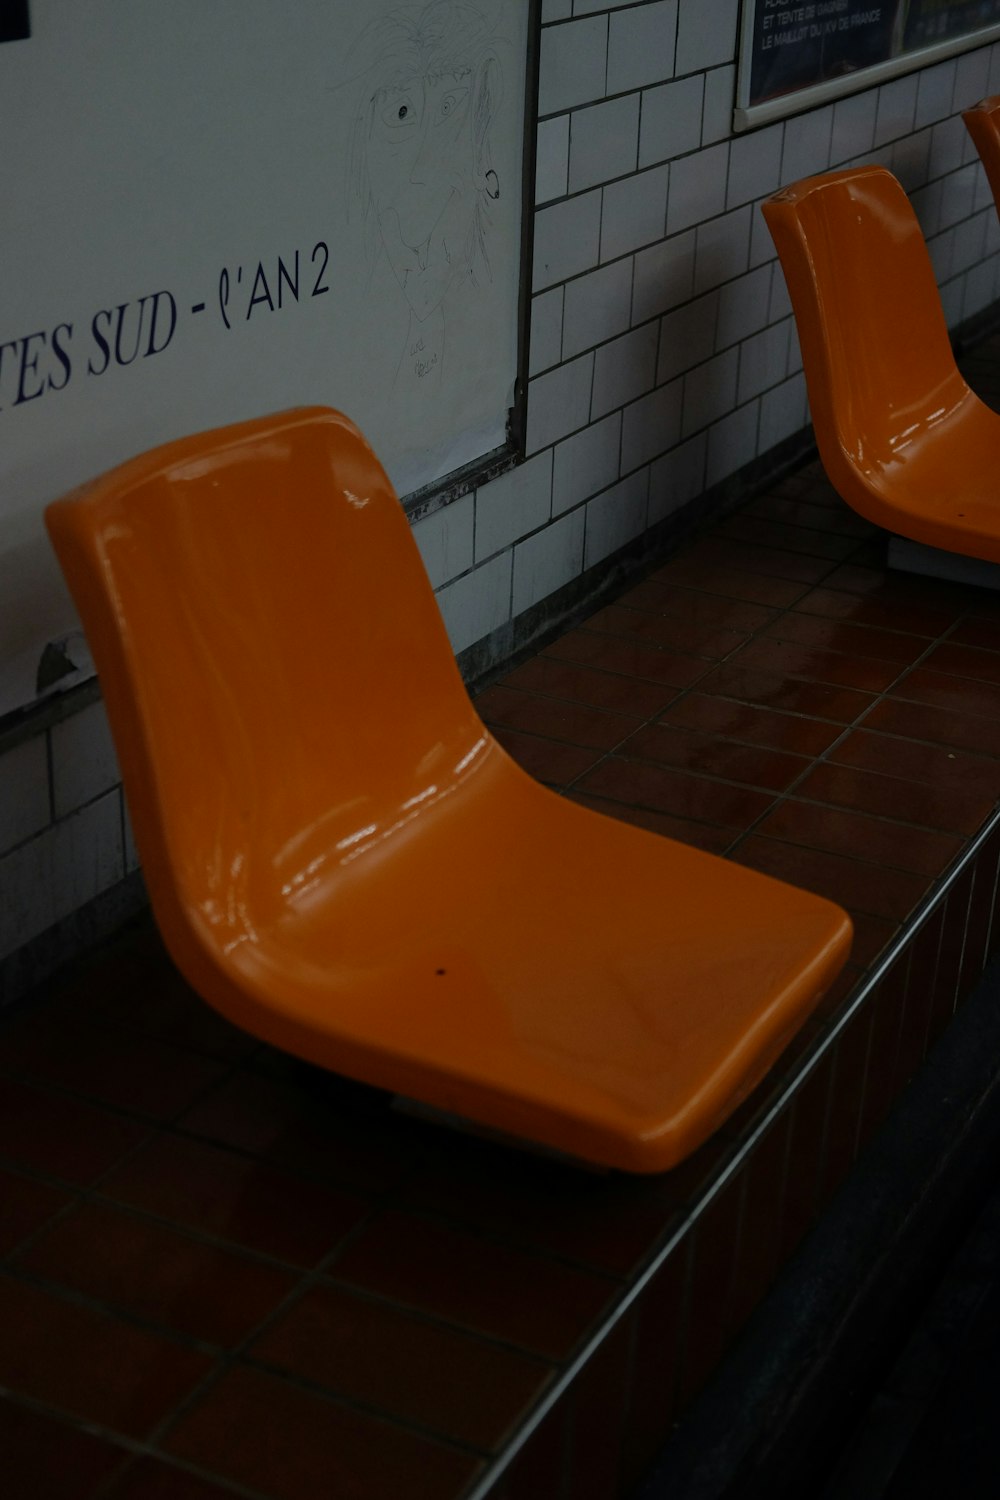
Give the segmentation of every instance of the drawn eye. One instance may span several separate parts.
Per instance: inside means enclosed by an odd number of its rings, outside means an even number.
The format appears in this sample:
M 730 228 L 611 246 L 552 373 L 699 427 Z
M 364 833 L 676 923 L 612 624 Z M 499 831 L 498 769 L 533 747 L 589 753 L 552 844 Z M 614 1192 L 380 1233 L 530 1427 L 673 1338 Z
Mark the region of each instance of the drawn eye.
M 457 111 L 468 94 L 469 89 L 464 87 L 452 90 L 442 96 L 439 106 L 439 114 L 442 120 L 446 119 Z
M 416 123 L 418 116 L 416 104 L 412 96 L 396 94 L 390 98 L 381 111 L 381 119 L 384 124 L 391 129 L 399 129 L 412 126 Z

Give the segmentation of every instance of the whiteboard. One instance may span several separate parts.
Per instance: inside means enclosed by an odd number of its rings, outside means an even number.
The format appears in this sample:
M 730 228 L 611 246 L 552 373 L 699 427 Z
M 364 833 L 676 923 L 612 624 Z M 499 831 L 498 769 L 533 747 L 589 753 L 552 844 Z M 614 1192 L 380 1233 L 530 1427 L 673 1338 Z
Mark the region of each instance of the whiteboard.
M 76 619 L 43 534 L 41 511 L 47 500 L 138 451 L 190 432 L 299 404 L 328 404 L 347 411 L 367 435 L 403 496 L 504 445 L 518 370 L 523 144 L 529 5 L 523 0 L 112 0 L 31 0 L 31 39 L 0 45 L 0 714 L 30 700 L 43 643 L 73 628 Z

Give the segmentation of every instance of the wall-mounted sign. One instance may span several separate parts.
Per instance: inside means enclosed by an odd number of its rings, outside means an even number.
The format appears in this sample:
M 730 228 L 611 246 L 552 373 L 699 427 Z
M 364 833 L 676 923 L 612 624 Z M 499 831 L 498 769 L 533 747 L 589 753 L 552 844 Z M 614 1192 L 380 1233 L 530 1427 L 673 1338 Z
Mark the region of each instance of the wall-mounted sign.
M 735 128 L 739 129 L 760 124 L 813 106 L 1000 36 L 1000 0 L 887 0 L 887 4 L 863 0 L 744 0 Z
M 526 64 L 531 6 L 520 0 L 218 0 L 140 6 L 132 0 L 34 0 L 32 45 L 0 49 L 0 203 L 0 713 L 24 699 L 45 640 L 75 622 L 41 527 L 42 506 L 60 492 L 143 449 L 187 433 L 299 404 L 332 404 L 358 421 L 404 496 L 505 447 L 518 378 Z

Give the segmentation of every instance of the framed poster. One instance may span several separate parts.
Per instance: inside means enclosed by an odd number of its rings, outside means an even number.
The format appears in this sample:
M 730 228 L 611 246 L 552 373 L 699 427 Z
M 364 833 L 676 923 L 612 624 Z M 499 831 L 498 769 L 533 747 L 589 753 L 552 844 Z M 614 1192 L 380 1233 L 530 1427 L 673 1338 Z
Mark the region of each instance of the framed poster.
M 800 111 L 1000 37 L 1000 0 L 849 0 L 744 0 L 734 129 L 746 129 Z
M 0 713 L 27 700 L 44 643 L 76 622 L 41 526 L 43 505 L 63 491 L 145 448 L 189 433 L 303 403 L 337 406 L 361 425 L 402 497 L 445 493 L 454 476 L 510 461 L 517 448 L 524 356 L 524 262 L 530 215 L 523 212 L 538 0 L 173 0 L 160 5 L 121 0 L 32 0 L 30 39 L 0 49 L 2 276 L 0 280 Z

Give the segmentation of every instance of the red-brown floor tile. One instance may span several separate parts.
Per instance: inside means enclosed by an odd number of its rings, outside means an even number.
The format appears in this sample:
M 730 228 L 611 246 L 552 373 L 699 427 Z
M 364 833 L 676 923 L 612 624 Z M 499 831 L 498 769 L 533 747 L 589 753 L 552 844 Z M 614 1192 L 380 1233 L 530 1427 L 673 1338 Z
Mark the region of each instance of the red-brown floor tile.
M 166 1136 L 156 1139 L 108 1177 L 104 1190 L 110 1198 L 299 1266 L 313 1266 L 323 1259 L 368 1212 L 363 1202 L 340 1191 L 284 1174 L 268 1165 L 186 1139 Z
M 973 752 L 979 755 L 1000 758 L 1000 722 L 982 715 L 967 714 L 907 701 L 898 697 L 887 697 L 880 700 L 862 722 L 865 729 Z
M 0 1155 L 12 1164 L 61 1178 L 75 1184 L 89 1184 L 140 1143 L 148 1133 L 146 1127 L 74 1098 L 0 1077 Z
M 493 1234 L 520 1248 L 554 1254 L 584 1266 L 622 1276 L 633 1270 L 677 1215 L 677 1197 L 671 1174 L 642 1177 L 613 1173 L 590 1173 L 477 1140 L 456 1138 L 453 1144 L 442 1143 L 408 1182 L 398 1198 L 404 1207 L 435 1213 L 481 1233 Z
M 806 583 L 694 558 L 687 552 L 657 570 L 651 577 L 652 582 L 689 588 L 713 596 L 770 607 L 783 608 L 793 604 L 810 586 Z
M 849 687 L 868 692 L 882 692 L 891 685 L 900 670 L 898 664 L 870 657 L 861 658 L 850 654 L 779 641 L 772 638 L 757 637 L 739 652 L 733 663 L 737 668 L 761 671 L 775 675 Z
M 772 791 L 784 791 L 810 766 L 807 758 L 759 746 L 752 746 L 660 721 L 640 728 L 619 749 L 624 756 L 646 759 L 681 770 L 686 770 Z
M 926 650 L 927 642 L 923 638 L 896 631 L 830 619 L 803 612 L 789 611 L 780 616 L 764 633 L 768 637 L 788 643 L 889 662 L 901 667 L 910 665 Z
M 994 684 L 958 677 L 921 665 L 907 673 L 890 690 L 893 697 L 941 708 L 964 715 L 979 715 L 1000 720 L 1000 688 Z
M 731 841 L 732 833 L 715 825 L 672 816 L 647 809 L 638 808 L 574 790 L 570 795 L 573 800 L 596 811 L 647 830 L 714 853 L 723 853 Z
M 252 1369 L 237 1367 L 230 1370 L 193 1409 L 183 1415 L 162 1444 L 169 1451 L 272 1500 L 315 1500 L 322 1495 L 352 1500 L 457 1500 L 480 1466 L 474 1457 Z
M 214 1010 L 193 991 L 165 955 L 157 959 L 143 961 L 140 972 L 133 981 L 106 986 L 87 999 L 87 1019 L 115 1025 L 145 1034 L 176 1046 L 231 1062 L 244 1057 L 258 1045 L 255 1038 L 235 1027 Z
M 825 587 L 908 604 L 913 603 L 953 611 L 953 619 L 967 611 L 971 592 L 968 587 L 922 576 L 887 570 L 870 562 L 861 563 L 853 560 L 834 569 L 825 580 Z
M 866 711 L 876 700 L 872 694 L 852 689 L 786 678 L 772 673 L 753 671 L 743 666 L 741 662 L 722 665 L 707 676 L 699 686 L 701 692 L 730 698 L 770 708 L 809 716 L 843 725 L 851 723 Z
M 476 708 L 487 724 L 529 733 L 589 748 L 610 750 L 643 722 L 643 716 L 608 711 L 518 691 L 509 687 L 494 685 L 476 699 Z
M 859 911 L 900 923 L 916 905 L 929 887 L 926 877 L 772 839 L 753 834 L 739 845 L 733 857 L 738 862 Z
M 952 644 L 947 641 L 932 650 L 928 656 L 926 664 L 928 670 L 970 679 L 994 685 L 1000 685 L 1000 652 L 992 651 Z
M 762 821 L 755 832 L 764 836 L 835 854 L 851 856 L 890 868 L 932 877 L 939 876 L 963 848 L 963 840 L 957 835 L 922 829 L 866 814 L 789 799 L 780 802 Z
M 745 829 L 771 806 L 774 797 L 763 792 L 685 773 L 644 761 L 613 758 L 604 761 L 581 780 L 579 790 L 661 812 L 736 829 Z
M 614 636 L 637 640 L 715 661 L 728 656 L 748 639 L 750 632 L 730 629 L 707 623 L 698 623 L 642 609 L 614 604 L 607 606 L 588 618 L 585 628 Z
M 826 587 L 817 587 L 805 595 L 795 606 L 798 612 L 889 630 L 906 632 L 928 638 L 936 638 L 951 627 L 956 617 L 956 610 L 921 603 L 918 599 L 906 601 L 852 593 Z
M 15 1260 L 16 1267 L 176 1332 L 223 1346 L 235 1345 L 293 1290 L 296 1278 L 281 1270 L 202 1242 L 99 1202 L 89 1202 L 61 1220 Z
M 114 1028 L 68 1023 L 65 1019 L 27 1015 L 19 1022 L 0 1031 L 0 1066 L 39 1084 L 63 1087 L 109 1105 L 162 1120 L 174 1117 L 223 1074 L 225 1065 L 219 1061 L 173 1047 L 157 1040 Z
M 997 652 L 1000 652 L 1000 621 L 985 619 L 974 619 L 961 622 L 949 637 L 949 643 Z
M 711 536 L 692 545 L 687 554 L 691 561 L 706 564 L 713 568 L 731 568 L 803 584 L 815 584 L 828 575 L 833 564 L 830 560 L 809 556 L 793 551 Z
M 583 629 L 579 629 L 564 636 L 547 648 L 545 657 L 569 662 L 677 688 L 685 688 L 691 685 L 709 669 L 707 661 L 640 641 L 633 641 Z
M 488 1453 L 495 1449 L 516 1420 L 542 1392 L 553 1370 L 545 1363 L 436 1324 L 420 1320 L 376 1300 L 358 1297 L 337 1286 L 313 1286 L 250 1346 L 249 1357 L 344 1396 L 420 1424 L 448 1438 L 456 1438 Z
M 811 495 L 795 499 L 771 492 L 754 499 L 744 507 L 745 513 L 765 519 L 854 538 L 863 538 L 871 535 L 876 529 L 834 495 L 821 497 L 826 503 L 818 503 L 821 498 L 814 490 Z
M 536 656 L 508 674 L 503 680 L 504 685 L 521 690 L 619 712 L 650 718 L 667 706 L 676 695 L 676 689 L 544 656 Z
M 777 548 L 839 563 L 852 555 L 857 546 L 857 536 L 828 530 L 820 530 L 787 520 L 770 519 L 747 511 L 726 518 L 713 528 L 713 535 L 770 548 Z
M 729 599 L 717 594 L 678 586 L 653 575 L 620 595 L 619 604 L 637 609 L 648 610 L 695 624 L 727 629 L 750 635 L 766 625 L 777 615 L 775 609 L 740 599 Z
M 500 1484 L 496 1500 L 539 1500 L 543 1497 L 563 1497 L 571 1442 L 570 1400 L 564 1396 L 555 1406 L 509 1464 Z
M 354 1238 L 337 1260 L 332 1272 L 339 1280 L 468 1329 L 513 1343 L 532 1353 L 556 1359 L 565 1357 L 609 1302 L 616 1288 L 611 1280 L 486 1241 L 417 1216 L 388 1210 Z M 462 1276 L 454 1275 L 455 1266 L 461 1266 Z
M 601 752 L 505 729 L 496 729 L 493 736 L 522 768 L 538 780 L 557 787 L 569 785 L 600 759 Z
M 184 1115 L 179 1123 L 185 1131 L 260 1158 L 279 1168 L 368 1192 L 379 1192 L 397 1183 L 406 1171 L 414 1149 L 403 1122 L 386 1107 L 378 1094 L 369 1101 L 365 1094 L 337 1076 L 296 1068 L 291 1078 L 274 1077 L 248 1070 L 237 1072 Z
M 1000 765 L 990 757 L 874 732 L 865 727 L 854 730 L 829 752 L 831 762 L 940 787 L 958 786 L 970 793 L 995 802 L 1000 794 Z
M 208 1373 L 213 1363 L 207 1355 L 126 1323 L 105 1312 L 79 1305 L 5 1274 L 0 1274 L 0 1386 L 107 1428 L 135 1437 L 146 1436 Z
M 851 956 L 852 962 L 864 968 L 870 968 L 899 930 L 900 924 L 851 909 L 850 913 L 854 929 Z
M 799 797 L 945 832 L 973 835 L 983 823 L 994 805 L 990 798 L 954 787 L 934 787 L 883 774 L 832 764 L 818 764 L 795 789 Z
M 566 1493 L 576 1500 L 603 1500 L 620 1493 L 631 1338 L 631 1328 L 628 1320 L 622 1320 L 604 1341 L 575 1380 L 572 1389 L 572 1437 L 566 1477 Z
M 0 1485 L 7 1500 L 93 1500 L 110 1476 L 127 1460 L 126 1451 L 91 1433 L 17 1404 L 11 1399 L 0 1396 Z
M 69 1195 L 34 1179 L 0 1169 L 0 1256 L 6 1254 L 71 1201 Z
M 781 712 L 719 696 L 692 691 L 677 700 L 660 716 L 662 722 L 724 736 L 742 742 L 811 757 L 822 754 L 843 730 L 838 725 L 792 713 Z
M 234 1492 L 228 1485 L 217 1484 L 208 1479 L 192 1473 L 189 1469 L 165 1462 L 158 1458 L 140 1457 L 132 1462 L 106 1493 L 102 1491 L 101 1500 L 232 1500 Z

